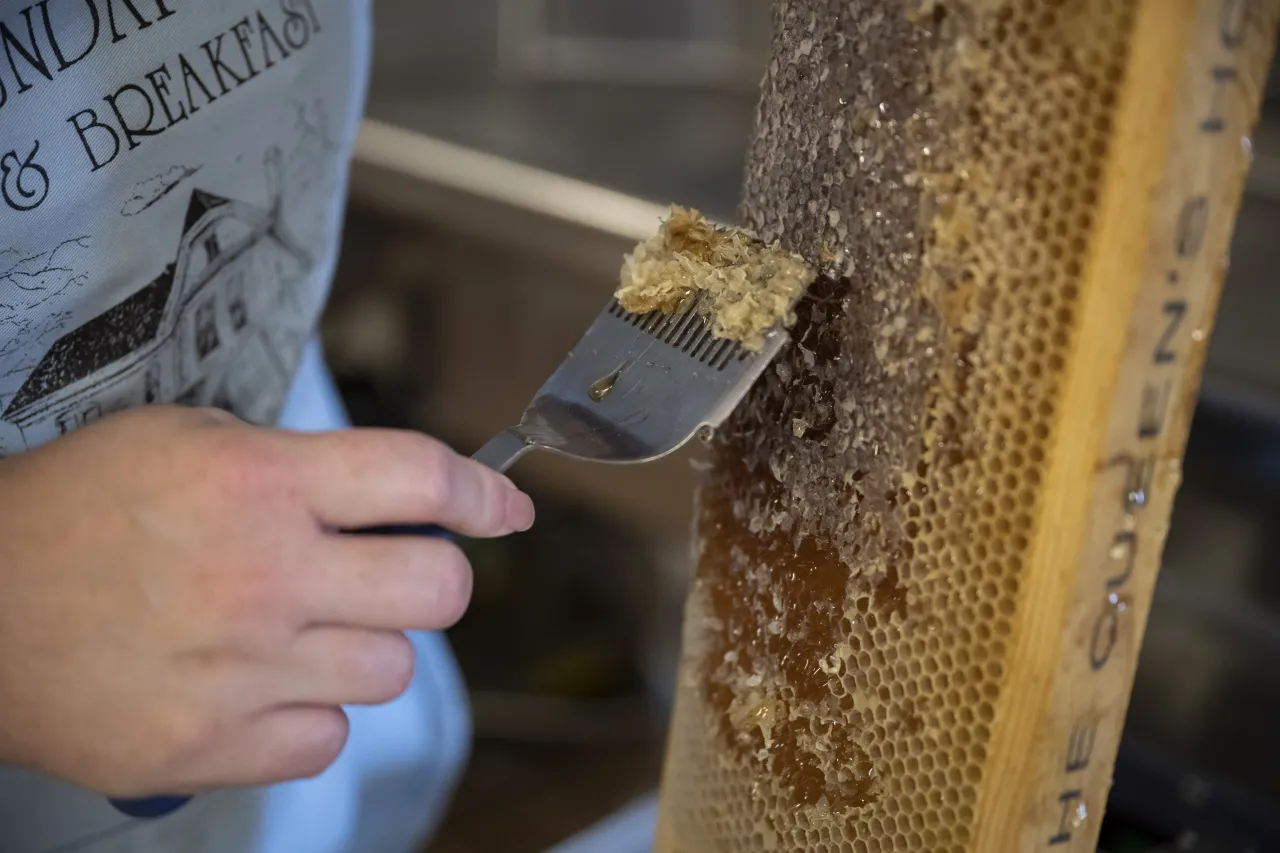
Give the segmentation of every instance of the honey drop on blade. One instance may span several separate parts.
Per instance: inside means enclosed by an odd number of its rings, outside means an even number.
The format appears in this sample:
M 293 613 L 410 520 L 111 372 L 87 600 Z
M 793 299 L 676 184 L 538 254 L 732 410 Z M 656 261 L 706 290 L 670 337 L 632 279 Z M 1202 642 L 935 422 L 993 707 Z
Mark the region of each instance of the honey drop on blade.
M 620 376 L 623 369 L 619 368 L 610 374 L 598 380 L 592 384 L 589 391 L 589 395 L 592 401 L 596 402 L 600 402 L 611 392 Z

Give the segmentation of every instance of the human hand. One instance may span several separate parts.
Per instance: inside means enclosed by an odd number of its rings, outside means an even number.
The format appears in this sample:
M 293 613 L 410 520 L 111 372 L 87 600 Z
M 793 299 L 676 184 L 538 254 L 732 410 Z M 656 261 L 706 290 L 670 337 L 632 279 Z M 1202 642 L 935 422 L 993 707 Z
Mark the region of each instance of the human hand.
M 470 598 L 471 569 L 457 545 L 435 538 L 349 535 L 340 531 L 395 524 L 433 523 L 470 537 L 499 537 L 532 525 L 533 503 L 507 479 L 419 434 L 382 430 L 301 434 L 251 427 L 220 411 L 152 407 L 115 415 L 30 453 L 0 462 L 0 762 L 30 766 L 118 798 L 277 782 L 319 774 L 338 757 L 348 733 L 342 705 L 382 704 L 400 696 L 412 679 L 414 655 L 404 630 L 443 630 L 461 617 Z

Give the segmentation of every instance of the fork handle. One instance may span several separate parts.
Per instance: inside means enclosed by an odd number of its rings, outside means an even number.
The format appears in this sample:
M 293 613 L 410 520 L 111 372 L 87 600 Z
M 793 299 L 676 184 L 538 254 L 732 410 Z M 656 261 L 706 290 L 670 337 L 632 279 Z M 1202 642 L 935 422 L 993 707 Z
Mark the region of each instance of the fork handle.
M 482 448 L 473 455 L 472 459 L 500 473 L 504 472 L 522 455 L 530 448 L 525 435 L 516 428 L 505 430 L 485 444 Z M 421 525 L 390 525 L 364 529 L 357 532 L 363 535 L 382 535 L 419 536 L 448 539 L 453 537 L 450 532 L 434 524 Z
M 517 428 L 510 428 L 498 434 L 473 455 L 472 459 L 500 473 L 504 473 L 511 465 L 531 447 L 527 436 Z
M 157 796 L 157 797 L 138 799 L 109 799 L 110 804 L 124 815 L 137 819 L 157 819 L 177 811 L 193 798 L 189 796 Z

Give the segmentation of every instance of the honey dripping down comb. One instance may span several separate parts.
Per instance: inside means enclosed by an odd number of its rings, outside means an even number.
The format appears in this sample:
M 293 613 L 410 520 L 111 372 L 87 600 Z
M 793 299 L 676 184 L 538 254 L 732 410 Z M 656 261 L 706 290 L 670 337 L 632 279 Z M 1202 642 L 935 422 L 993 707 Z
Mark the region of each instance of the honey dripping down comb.
M 1279 0 L 841 0 L 774 0 L 774 37 L 750 152 L 741 214 L 750 233 L 821 270 L 796 310 L 791 344 L 718 434 L 697 505 L 696 573 L 687 604 L 680 675 L 665 767 L 657 849 L 661 853 L 740 851 L 1093 851 L 1098 833 L 1243 180 L 1250 134 L 1280 15 Z

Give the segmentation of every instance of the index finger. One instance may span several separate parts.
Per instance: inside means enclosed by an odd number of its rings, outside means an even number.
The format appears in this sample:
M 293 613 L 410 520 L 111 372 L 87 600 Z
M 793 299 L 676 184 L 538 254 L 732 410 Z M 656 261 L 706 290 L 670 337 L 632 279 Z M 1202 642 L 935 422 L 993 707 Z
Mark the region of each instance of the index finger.
M 358 529 L 394 525 L 434 524 L 472 538 L 498 537 L 530 528 L 534 514 L 532 501 L 504 476 L 457 453 L 439 441 L 415 432 L 380 429 L 354 429 L 335 432 L 292 436 L 305 501 L 322 525 L 339 529 Z

